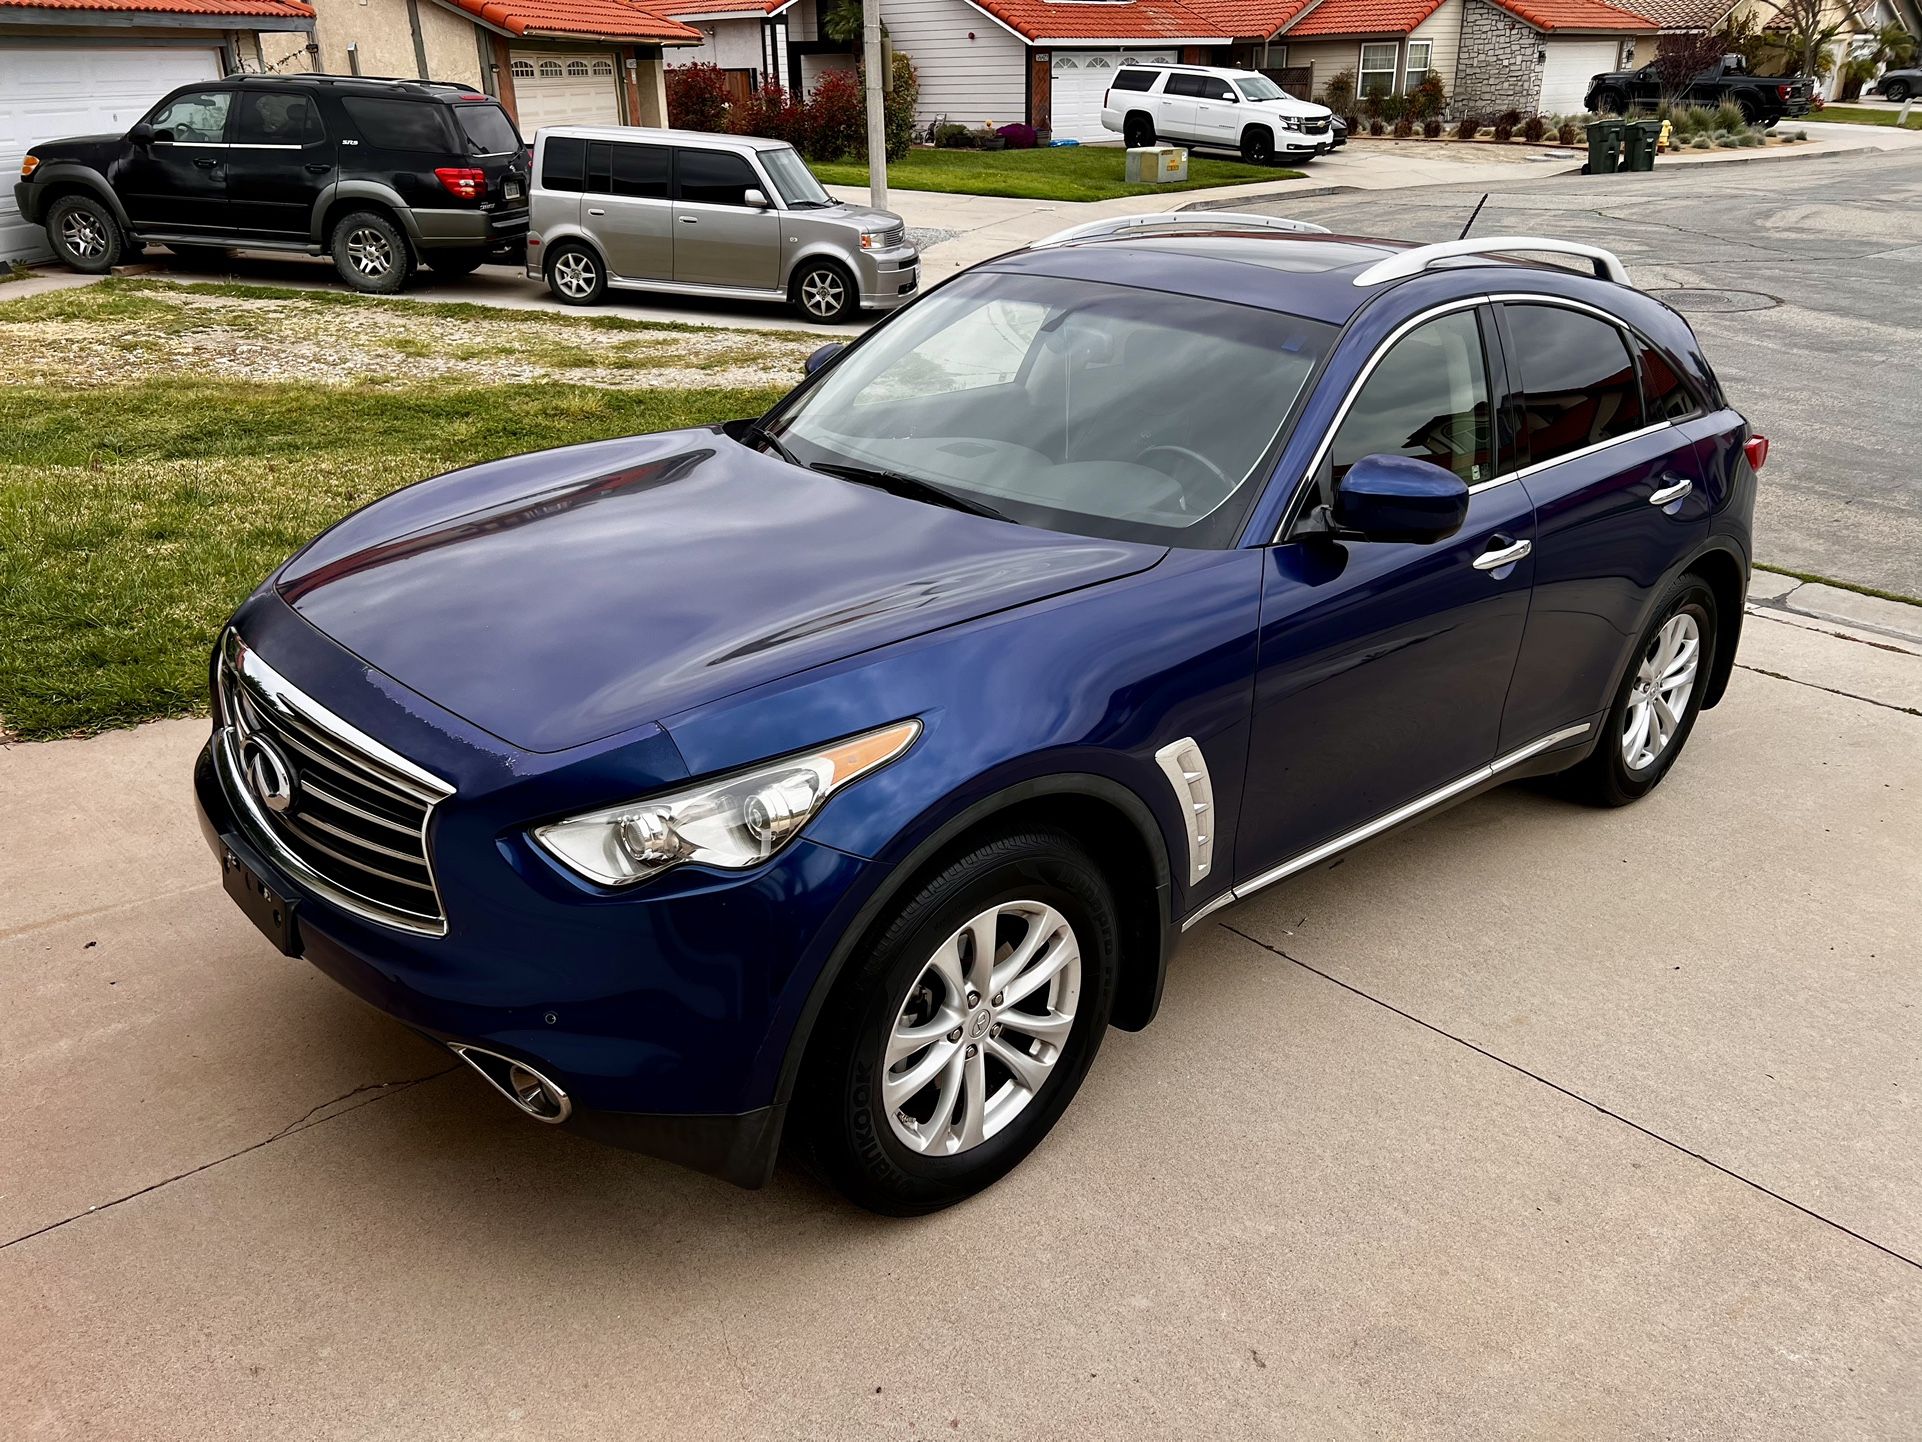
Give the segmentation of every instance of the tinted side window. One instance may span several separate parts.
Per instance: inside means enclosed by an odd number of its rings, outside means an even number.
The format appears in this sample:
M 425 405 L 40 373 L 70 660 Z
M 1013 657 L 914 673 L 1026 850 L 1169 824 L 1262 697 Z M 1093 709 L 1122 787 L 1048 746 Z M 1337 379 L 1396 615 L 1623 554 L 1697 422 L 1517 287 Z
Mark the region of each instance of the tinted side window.
M 305 95 L 250 91 L 241 95 L 233 139 L 236 144 L 259 145 L 301 146 L 322 142 L 326 137 L 313 99 Z
M 665 147 L 622 144 L 612 146 L 612 193 L 619 196 L 666 199 L 669 194 L 669 171 L 670 151 Z
M 1163 91 L 1167 94 L 1190 97 L 1198 97 L 1210 92 L 1209 77 L 1187 73 L 1172 73 Z
M 1620 329 L 1598 318 L 1558 306 L 1509 304 L 1504 317 L 1516 349 L 1520 386 L 1526 398 L 1523 425 L 1529 448 L 1529 462 L 1537 464 L 1639 429 L 1643 425 L 1641 399 L 1633 362 Z
M 444 107 L 438 103 L 365 97 L 345 97 L 341 102 L 343 109 L 368 144 L 383 149 L 423 152 L 459 152 L 464 148 L 455 144 Z
M 541 185 L 550 190 L 578 192 L 584 188 L 586 169 L 586 141 L 575 138 L 551 137 L 544 142 L 541 154 Z
M 156 132 L 156 140 L 184 144 L 224 144 L 228 113 L 233 97 L 231 91 L 189 92 L 178 96 L 153 113 L 148 122 Z
M 1346 416 L 1331 447 L 1332 476 L 1337 482 L 1363 455 L 1388 454 L 1426 460 L 1450 470 L 1470 485 L 1493 478 L 1493 471 L 1488 380 L 1479 324 L 1473 310 L 1462 310 L 1428 321 L 1397 341 L 1375 367 Z
M 1644 410 L 1650 424 L 1661 420 L 1680 420 L 1696 413 L 1699 407 L 1693 394 L 1667 355 L 1652 345 L 1638 341 Z
M 1121 69 L 1114 75 L 1112 82 L 1112 89 L 1132 91 L 1147 91 L 1152 85 L 1156 75 L 1155 71 L 1139 69 Z
M 743 206 L 746 189 L 760 187 L 760 181 L 743 157 L 728 152 L 682 149 L 677 152 L 677 196 L 684 201 L 724 205 Z

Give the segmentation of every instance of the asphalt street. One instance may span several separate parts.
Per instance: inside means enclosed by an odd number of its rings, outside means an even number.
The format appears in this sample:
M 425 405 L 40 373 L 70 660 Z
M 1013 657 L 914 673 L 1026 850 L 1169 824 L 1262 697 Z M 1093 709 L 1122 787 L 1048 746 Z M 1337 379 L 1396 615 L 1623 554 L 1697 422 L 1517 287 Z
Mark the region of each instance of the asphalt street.
M 1426 241 L 1456 238 L 1485 193 L 1489 196 L 1470 235 L 1537 234 L 1607 246 L 1625 260 L 1635 282 L 1686 314 L 1734 402 L 1773 443 L 1756 516 L 1758 558 L 1766 563 L 1922 597 L 1922 470 L 1912 452 L 1922 420 L 1922 149 L 1902 153 L 1668 169 L 1640 175 L 1525 178 L 1491 191 L 1483 184 L 1318 196 L 1244 207 L 1316 222 L 1339 232 Z

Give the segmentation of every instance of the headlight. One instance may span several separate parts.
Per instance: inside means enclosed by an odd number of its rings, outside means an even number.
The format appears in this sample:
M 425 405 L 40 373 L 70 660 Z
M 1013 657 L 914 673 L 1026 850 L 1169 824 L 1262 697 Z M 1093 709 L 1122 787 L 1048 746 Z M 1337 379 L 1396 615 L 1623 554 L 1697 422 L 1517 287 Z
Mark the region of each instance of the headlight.
M 22 179 L 30 178 L 37 169 L 40 163 L 39 157 L 29 154 L 22 161 L 20 174 Z
M 1302 129 L 1302 121 L 1298 118 L 1290 116 L 1283 116 L 1280 123 L 1284 129 L 1298 131 Z
M 534 838 L 567 867 L 596 882 L 613 887 L 635 884 L 686 862 L 737 870 L 755 866 L 781 849 L 838 789 L 901 755 L 920 734 L 921 722 L 912 719 L 663 796 L 642 799 L 535 828 Z

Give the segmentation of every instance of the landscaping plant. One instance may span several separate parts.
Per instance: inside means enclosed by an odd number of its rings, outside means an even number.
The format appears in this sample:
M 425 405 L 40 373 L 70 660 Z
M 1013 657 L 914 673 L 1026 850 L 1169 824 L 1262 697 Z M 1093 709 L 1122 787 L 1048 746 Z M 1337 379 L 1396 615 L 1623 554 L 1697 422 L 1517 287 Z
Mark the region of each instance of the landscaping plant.
M 667 67 L 664 82 L 669 125 L 676 128 L 721 133 L 728 129 L 729 95 L 726 78 L 720 68 L 707 62 Z
M 728 113 L 728 128 L 732 133 L 782 140 L 802 150 L 806 150 L 806 114 L 804 106 L 779 85 L 769 82 L 751 94 L 746 101 L 735 103 Z
M 1462 117 L 1457 123 L 1455 130 L 1457 140 L 1469 141 L 1475 139 L 1479 133 L 1482 123 L 1479 118 L 1471 115 Z
M 1527 118 L 1522 127 L 1523 138 L 1530 142 L 1538 142 L 1542 140 L 1547 130 L 1547 120 L 1538 114 Z
M 1356 95 L 1356 73 L 1352 70 L 1343 70 L 1332 75 L 1327 82 L 1320 101 L 1337 114 L 1347 114 L 1352 111 Z
M 1395 121 L 1393 128 L 1393 133 L 1396 138 L 1401 139 L 1411 138 L 1414 132 L 1414 123 L 1405 117 Z
M 915 137 L 915 115 L 919 94 L 918 72 L 907 55 L 898 52 L 893 56 L 890 87 L 883 95 L 885 150 L 889 160 L 898 160 L 909 152 Z
M 1441 115 L 1446 105 L 1446 89 L 1442 76 L 1434 70 L 1428 70 L 1409 91 L 1407 97 L 1407 113 L 1411 118 L 1424 121 Z
M 1438 138 L 1442 134 L 1443 126 L 1441 120 L 1432 116 L 1422 122 L 1422 132 L 1425 138 L 1432 139 Z
M 836 69 L 823 74 L 806 101 L 805 120 L 810 158 L 832 160 L 864 153 L 866 136 L 865 109 L 860 79 L 854 71 Z

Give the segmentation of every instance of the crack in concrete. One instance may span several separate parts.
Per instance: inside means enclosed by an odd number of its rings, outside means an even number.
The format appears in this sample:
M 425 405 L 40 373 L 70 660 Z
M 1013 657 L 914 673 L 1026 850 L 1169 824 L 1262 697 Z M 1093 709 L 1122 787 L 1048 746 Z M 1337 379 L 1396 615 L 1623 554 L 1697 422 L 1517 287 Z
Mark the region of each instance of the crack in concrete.
M 300 1118 L 261 1140 L 223 1156 L 187 1169 L 179 1173 L 0 1243 L 0 1250 L 5 1250 L 148 1194 L 261 1149 L 277 1141 L 458 1070 L 460 1063 L 453 1064 L 424 1076 L 398 1081 L 363 1084 L 312 1108 Z M 378 1093 L 324 1116 L 316 1115 L 369 1091 Z
M 1922 709 L 1879 700 L 1812 682 L 1766 669 L 1737 662 L 1734 668 L 1814 689 L 1846 699 L 1850 699 L 1922 719 Z
M 1218 927 L 1357 997 L 1521 1075 L 1591 1109 L 1790 1208 L 1921 1273 L 1922 1261 L 1865 1235 L 1778 1192 L 1575 1091 L 1365 991 L 1227 923 L 1217 922 Z

